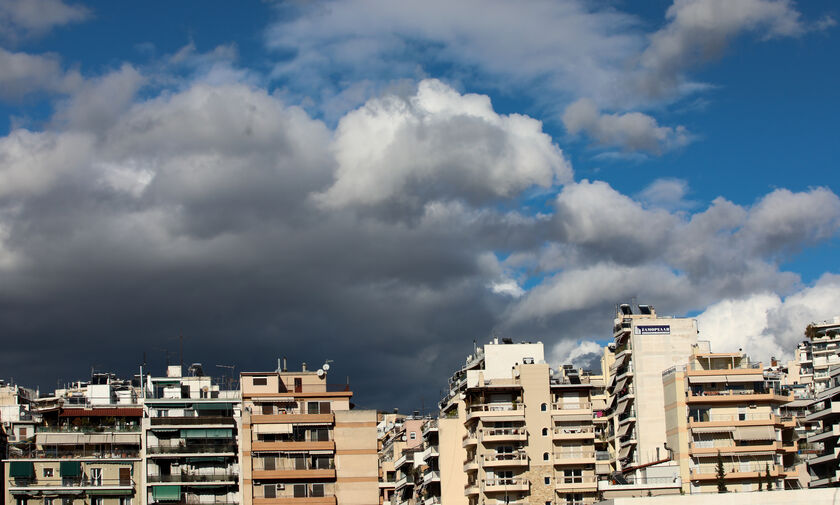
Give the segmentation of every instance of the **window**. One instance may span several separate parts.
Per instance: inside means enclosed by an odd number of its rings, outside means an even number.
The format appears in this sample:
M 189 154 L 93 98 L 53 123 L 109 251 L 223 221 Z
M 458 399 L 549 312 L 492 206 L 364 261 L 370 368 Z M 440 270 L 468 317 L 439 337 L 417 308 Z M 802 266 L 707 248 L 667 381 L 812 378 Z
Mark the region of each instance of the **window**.
M 45 497 L 44 500 L 44 505 L 53 505 L 54 499 L 55 498 Z
M 16 505 L 27 505 L 27 498 L 25 497 L 17 497 L 16 500 Z
M 307 402 L 307 413 L 310 414 L 319 414 L 320 412 L 320 403 L 318 402 Z
M 543 455 L 543 459 L 544 461 L 548 461 L 549 459 L 549 453 L 547 452 L 546 451 Z
M 23 438 L 27 437 L 27 428 L 25 427 L 20 427 L 19 430 L 19 434 L 21 438 Z
M 119 498 L 119 505 L 132 505 L 132 498 L 129 496 L 124 496 Z
M 295 392 L 299 393 L 302 392 L 302 379 L 300 378 L 294 378 L 294 386 Z
M 322 414 L 329 414 L 331 411 L 331 406 L 330 402 L 320 402 L 319 406 L 321 415 Z
M 73 505 L 73 498 L 69 497 L 64 497 L 60 500 L 62 500 L 62 505 Z
M 263 487 L 263 494 L 264 498 L 276 498 L 276 484 L 272 483 L 273 484 L 265 484 Z
M 103 505 L 103 497 L 91 497 L 90 500 L 90 505 Z
M 48 478 L 53 477 L 54 475 L 54 469 L 52 468 L 43 468 L 43 477 Z
M 550 478 L 549 476 L 545 476 L 544 479 L 544 484 L 549 485 L 550 485 Z
M 547 405 L 546 403 L 542 403 L 540 409 L 542 411 L 547 411 Z
M 95 486 L 102 486 L 102 468 L 90 468 L 90 485 Z
M 324 484 L 312 484 L 312 486 L 310 496 L 313 497 L 324 497 L 325 495 Z
M 307 496 L 307 493 L 306 484 L 294 484 L 293 489 L 293 496 L 296 498 L 302 498 Z
M 262 407 L 262 414 L 265 415 L 273 415 L 274 411 L 273 405 L 269 404 L 263 404 Z
M 548 436 L 548 428 L 545 428 L 545 426 L 542 430 L 542 436 Z
M 410 432 L 410 440 L 416 440 L 416 432 L 412 432 L 414 431 Z
M 267 386 L 267 378 L 265 377 L 254 377 L 253 380 L 253 385 L 256 386 Z

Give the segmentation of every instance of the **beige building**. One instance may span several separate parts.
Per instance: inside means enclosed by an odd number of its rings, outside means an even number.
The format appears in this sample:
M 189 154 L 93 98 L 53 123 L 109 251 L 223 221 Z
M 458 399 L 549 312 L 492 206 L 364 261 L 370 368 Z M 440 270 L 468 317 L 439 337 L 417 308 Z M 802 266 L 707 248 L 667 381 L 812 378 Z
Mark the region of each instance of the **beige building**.
M 307 371 L 304 364 L 302 371 L 249 372 L 240 374 L 243 412 L 240 457 L 242 472 L 241 488 L 243 505 L 375 505 L 379 504 L 377 458 L 377 416 L 375 411 L 351 410 L 352 393 L 347 385 L 333 386 L 327 384 L 326 366 L 317 371 Z
M 615 470 L 621 473 L 599 488 L 608 496 L 616 492 L 613 483 L 632 493 L 643 491 L 650 494 L 678 492 L 680 485 L 676 480 L 678 473 L 666 445 L 666 419 L 662 407 L 664 400 L 662 381 L 662 370 L 686 363 L 693 352 L 698 332 L 695 319 L 658 316 L 652 306 L 640 305 L 635 309 L 624 303 L 618 307 L 613 330 L 613 342 L 609 347 L 615 356 L 607 371 L 608 407 L 612 423 L 609 435 Z
M 795 398 L 780 388 L 778 382 L 765 377 L 761 363 L 751 363 L 745 355 L 738 353 L 713 353 L 701 344 L 686 365 L 669 368 L 662 374 L 667 440 L 675 461 L 679 463 L 680 476 L 684 493 L 717 493 L 717 464 L 722 460 L 725 473 L 724 478 L 728 490 L 740 492 L 758 491 L 760 487 L 768 488 L 768 474 L 774 489 L 799 488 L 797 465 L 797 446 L 794 433 L 795 421 L 781 417 L 780 407 Z
M 133 389 L 123 382 L 106 379 L 98 383 L 85 384 L 82 401 L 75 403 L 59 401 L 43 402 L 51 406 L 30 417 L 38 422 L 33 425 L 28 439 L 20 440 L 10 449 L 4 470 L 4 503 L 23 505 L 128 505 L 142 502 L 141 427 L 142 409 L 139 405 L 128 403 L 137 399 L 132 394 L 127 395 L 123 404 L 117 402 L 115 392 Z M 101 392 L 101 399 L 92 397 Z
M 442 421 L 458 420 L 465 457 L 462 469 L 467 476 L 464 491 L 468 504 L 540 504 L 551 503 L 574 504 L 594 503 L 597 495 L 596 450 L 592 400 L 594 387 L 589 377 L 569 367 L 555 373 L 545 362 L 542 343 L 515 343 L 505 338 L 501 343 L 497 340 L 476 351 L 450 381 L 450 391 L 442 403 Z M 446 435 L 441 425 L 440 429 L 442 474 L 442 498 L 445 505 L 451 488 L 446 481 L 448 475 L 443 454 L 451 450 L 447 445 L 456 441 Z M 603 389 L 599 393 L 603 403 Z

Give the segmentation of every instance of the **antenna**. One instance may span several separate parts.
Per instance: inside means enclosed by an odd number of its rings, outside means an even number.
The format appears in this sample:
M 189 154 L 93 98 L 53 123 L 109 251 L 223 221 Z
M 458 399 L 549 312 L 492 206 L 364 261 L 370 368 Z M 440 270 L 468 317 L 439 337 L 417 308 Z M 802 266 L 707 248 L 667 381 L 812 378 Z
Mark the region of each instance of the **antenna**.
M 230 377 L 227 376 L 227 374 L 223 373 L 222 379 L 227 378 L 228 385 L 228 389 L 232 389 L 233 375 L 235 367 L 235 364 L 231 365 L 216 364 L 215 366 L 221 368 L 230 370 Z

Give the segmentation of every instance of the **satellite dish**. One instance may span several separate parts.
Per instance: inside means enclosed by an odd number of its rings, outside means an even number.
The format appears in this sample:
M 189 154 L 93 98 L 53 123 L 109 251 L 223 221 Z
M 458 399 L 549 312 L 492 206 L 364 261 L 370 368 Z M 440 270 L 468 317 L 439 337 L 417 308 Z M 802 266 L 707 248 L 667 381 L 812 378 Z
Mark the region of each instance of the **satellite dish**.
M 322 369 L 318 369 L 317 372 L 317 376 L 319 377 L 323 377 L 325 375 L 325 371 Z
M 322 368 L 325 372 L 329 370 L 330 369 L 330 365 L 327 363 L 325 363 Z

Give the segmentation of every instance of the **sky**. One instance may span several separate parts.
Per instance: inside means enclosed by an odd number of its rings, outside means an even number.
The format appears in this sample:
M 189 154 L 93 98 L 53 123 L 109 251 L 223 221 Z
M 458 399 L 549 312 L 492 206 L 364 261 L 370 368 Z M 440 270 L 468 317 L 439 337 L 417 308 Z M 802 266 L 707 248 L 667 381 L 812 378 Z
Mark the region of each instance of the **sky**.
M 329 382 L 352 384 L 357 406 L 433 410 L 448 377 L 474 348 L 495 336 L 544 342 L 549 363 L 590 366 L 611 332 L 616 303 L 652 304 L 660 315 L 697 317 L 701 336 L 720 352 L 744 349 L 756 360 L 790 359 L 807 323 L 840 316 L 840 186 L 836 179 L 840 145 L 835 118 L 840 117 L 839 10 L 832 1 L 738 0 L 619 1 L 541 0 L 524 3 L 490 0 L 399 2 L 391 0 L 124 3 L 59 0 L 0 0 L 0 377 L 47 390 L 98 370 L 129 376 L 145 368 L 159 374 L 168 362 L 202 363 L 209 374 L 273 369 L 284 355 L 292 367 L 332 360 Z

